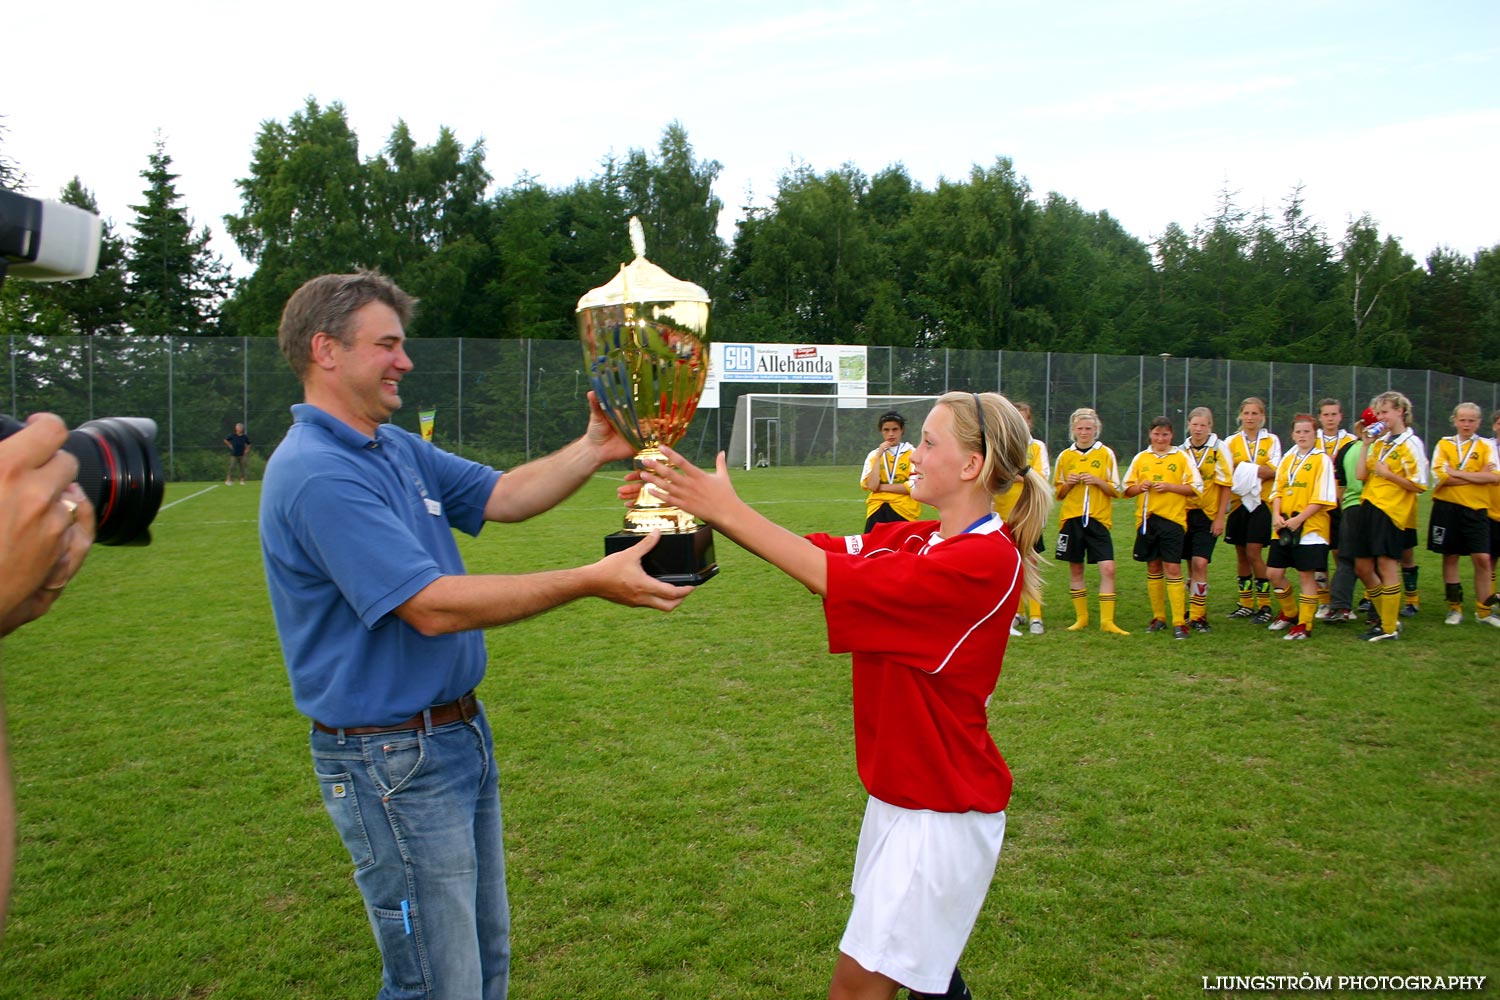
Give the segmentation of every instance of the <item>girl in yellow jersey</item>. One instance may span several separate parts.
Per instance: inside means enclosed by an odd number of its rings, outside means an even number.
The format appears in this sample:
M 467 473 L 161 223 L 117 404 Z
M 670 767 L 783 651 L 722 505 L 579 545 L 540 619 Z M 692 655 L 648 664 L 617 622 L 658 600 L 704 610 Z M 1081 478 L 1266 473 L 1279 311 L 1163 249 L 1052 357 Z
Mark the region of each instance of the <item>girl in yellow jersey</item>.
M 1320 574 L 1326 576 L 1331 526 L 1330 513 L 1337 504 L 1336 478 L 1331 458 L 1317 445 L 1317 420 L 1307 413 L 1295 416 L 1292 429 L 1294 448 L 1282 459 L 1277 471 L 1272 494 L 1272 528 L 1278 539 L 1270 548 L 1267 559 L 1270 579 L 1282 613 L 1268 627 L 1272 631 L 1290 628 L 1285 640 L 1304 640 L 1309 637 L 1318 604 Z M 1286 569 L 1296 570 L 1301 588 L 1294 600 L 1292 586 L 1287 579 Z
M 1375 397 L 1370 406 L 1377 423 L 1364 429 L 1363 447 L 1356 468 L 1356 475 L 1366 483 L 1362 494 L 1361 537 L 1354 541 L 1356 559 L 1364 561 L 1368 569 L 1371 563 L 1380 583 L 1377 594 L 1370 596 L 1380 619 L 1365 636 L 1369 642 L 1397 639 L 1402 592 L 1401 579 L 1402 551 L 1406 547 L 1405 527 L 1414 517 L 1417 496 L 1426 490 L 1425 460 L 1413 445 L 1414 436 L 1408 425 L 1412 403 L 1400 392 L 1386 392 Z
M 1046 480 L 1051 481 L 1052 468 L 1046 444 L 1032 436 L 1028 446 L 1028 467 L 1036 472 Z M 1015 504 L 1020 495 L 1025 479 L 1022 475 L 1006 491 L 995 495 L 993 508 L 1002 518 L 1008 521 Z M 1034 597 L 1028 599 L 1029 633 L 1039 635 L 1046 632 L 1042 617 L 1042 605 L 1040 600 Z M 1032 429 L 1032 411 L 1028 402 L 1015 402 L 1014 406 L 1026 420 L 1028 431 Z M 1040 537 L 1035 545 L 1038 553 L 1045 551 Z M 1018 613 L 1016 619 L 1017 626 L 1022 622 L 1022 616 Z M 1012 634 L 1019 634 L 1018 630 L 1013 626 Z
M 1232 462 L 1231 476 L 1234 481 L 1224 538 L 1236 551 L 1238 583 L 1238 606 L 1228 617 L 1247 619 L 1267 625 L 1274 616 L 1270 606 L 1271 590 L 1263 550 L 1271 541 L 1269 500 L 1282 451 L 1278 437 L 1265 429 L 1266 409 L 1264 401 L 1257 397 L 1249 397 L 1242 401 L 1239 414 L 1240 430 L 1226 441 Z
M 1068 631 L 1080 631 L 1090 624 L 1084 574 L 1085 559 L 1099 566 L 1101 630 L 1109 634 L 1129 635 L 1115 624 L 1115 562 L 1111 535 L 1112 501 L 1119 496 L 1118 467 L 1114 452 L 1097 440 L 1102 425 L 1094 409 L 1082 408 L 1075 410 L 1068 421 L 1073 445 L 1060 454 L 1055 465 L 1054 484 L 1060 504 L 1060 528 L 1055 558 L 1070 564 L 1070 595 L 1078 618 Z
M 1500 613 L 1493 613 L 1489 603 L 1493 592 L 1489 510 L 1491 489 L 1500 479 L 1495 444 L 1477 434 L 1483 413 L 1475 403 L 1460 403 L 1451 414 L 1456 434 L 1438 440 L 1431 463 L 1434 486 L 1427 541 L 1428 550 L 1441 554 L 1444 583 L 1449 610 L 1444 622 L 1453 626 L 1463 621 L 1463 596 L 1459 570 L 1459 558 L 1468 554 L 1473 564 L 1477 616 L 1480 622 L 1500 627 Z
M 904 440 L 905 417 L 893 409 L 882 415 L 878 424 L 883 443 L 867 455 L 861 475 L 861 486 L 867 493 L 867 519 L 864 532 L 869 533 L 878 522 L 914 521 L 921 515 L 922 503 L 911 496 L 910 485 L 912 445 Z
M 1190 411 L 1188 423 L 1189 435 L 1182 446 L 1193 462 L 1203 484 L 1202 494 L 1188 499 L 1188 517 L 1184 551 L 1190 561 L 1188 586 L 1189 624 L 1194 631 L 1206 633 L 1212 630 L 1206 615 L 1208 587 L 1208 570 L 1217 541 L 1224 534 L 1230 493 L 1232 461 L 1222 440 L 1213 433 L 1213 414 L 1210 408 L 1200 406 Z
M 1153 614 L 1146 632 L 1153 633 L 1166 629 L 1167 607 L 1170 603 L 1173 639 L 1186 639 L 1189 635 L 1181 562 L 1184 549 L 1189 501 L 1199 498 L 1204 485 L 1187 452 L 1173 445 L 1173 427 L 1169 418 L 1160 416 L 1152 420 L 1148 434 L 1151 447 L 1136 455 L 1126 475 L 1124 497 L 1137 496 L 1136 529 L 1133 558 L 1147 565 L 1148 594 Z

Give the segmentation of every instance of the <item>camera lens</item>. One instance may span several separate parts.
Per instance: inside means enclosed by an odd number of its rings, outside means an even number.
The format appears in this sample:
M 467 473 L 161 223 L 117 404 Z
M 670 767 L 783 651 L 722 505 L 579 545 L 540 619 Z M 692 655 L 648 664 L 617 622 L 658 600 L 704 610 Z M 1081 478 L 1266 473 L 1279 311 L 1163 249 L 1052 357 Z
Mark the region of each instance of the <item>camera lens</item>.
M 147 418 L 107 417 L 86 422 L 69 433 L 62 450 L 74 456 L 79 466 L 77 482 L 96 510 L 96 543 L 109 545 L 145 545 L 150 543 L 149 526 L 159 509 L 164 491 L 164 477 L 154 442 L 156 424 Z M 0 440 L 25 426 L 7 416 L 0 416 Z

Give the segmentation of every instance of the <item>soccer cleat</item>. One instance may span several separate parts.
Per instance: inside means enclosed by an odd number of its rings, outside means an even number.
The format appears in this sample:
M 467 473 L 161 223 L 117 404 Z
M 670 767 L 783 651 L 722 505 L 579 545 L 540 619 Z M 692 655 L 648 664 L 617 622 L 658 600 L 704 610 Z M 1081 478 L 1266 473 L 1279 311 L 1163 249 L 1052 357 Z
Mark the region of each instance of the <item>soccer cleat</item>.
M 1192 630 L 1201 633 L 1208 633 L 1212 631 L 1209 621 L 1205 617 L 1201 618 L 1193 619 L 1190 623 Z
M 1166 622 L 1159 618 L 1152 618 L 1145 630 L 1150 635 L 1168 628 Z
M 1417 615 L 1419 611 L 1418 606 L 1411 604 L 1404 604 L 1399 613 L 1401 617 L 1411 617 Z
M 1269 605 L 1258 609 L 1251 618 L 1252 622 L 1258 624 L 1269 624 L 1275 615 Z
M 1034 635 L 1040 635 L 1045 633 L 1045 628 L 1043 622 L 1039 617 L 1031 620 L 1029 627 L 1030 633 Z
M 1449 625 L 1458 625 L 1462 623 L 1464 617 L 1462 611 L 1458 610 L 1450 610 L 1445 617 L 1444 624 Z
M 1354 619 L 1353 613 L 1348 609 L 1333 608 L 1329 613 L 1325 621 L 1329 624 L 1333 624 L 1342 625 Z
M 1367 597 L 1359 602 L 1356 609 L 1358 612 L 1365 613 L 1369 613 L 1373 611 L 1373 602 Z
M 1282 631 L 1295 624 L 1298 619 L 1283 614 L 1281 614 L 1266 627 L 1271 631 Z
M 1487 624 L 1491 626 L 1500 627 L 1500 611 L 1492 611 L 1490 615 L 1482 617 L 1477 616 L 1477 621 L 1481 624 Z
M 232 485 L 231 480 L 227 479 L 226 479 L 224 483 L 224 485 L 228 486 Z
M 1326 604 L 1318 604 L 1314 617 L 1318 620 L 1326 620 L 1332 612 L 1331 606 Z
M 1399 636 L 1399 631 L 1384 632 L 1380 625 L 1374 625 L 1364 637 L 1367 642 L 1375 642 L 1387 640 L 1396 640 Z
M 1307 640 L 1311 634 L 1305 625 L 1299 623 L 1291 627 L 1282 640 L 1290 641 Z
M 1233 619 L 1245 619 L 1252 618 L 1255 613 L 1253 609 L 1243 606 L 1239 606 L 1225 617 Z
M 1018 637 L 1022 635 L 1022 632 L 1013 625 L 1011 625 L 1009 632 L 1010 636 L 1014 637 Z
M 1173 640 L 1187 639 L 1190 635 L 1189 628 L 1183 625 L 1178 625 L 1173 627 Z

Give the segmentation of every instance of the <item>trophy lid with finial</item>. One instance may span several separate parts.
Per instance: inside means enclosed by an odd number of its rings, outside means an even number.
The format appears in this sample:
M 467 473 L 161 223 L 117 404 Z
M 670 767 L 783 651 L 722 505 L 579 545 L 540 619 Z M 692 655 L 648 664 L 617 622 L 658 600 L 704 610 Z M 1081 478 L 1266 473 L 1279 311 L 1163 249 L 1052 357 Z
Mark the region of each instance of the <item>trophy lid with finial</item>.
M 645 243 L 643 227 L 637 217 L 631 217 L 629 224 L 629 231 L 635 258 L 631 263 L 621 265 L 618 273 L 607 283 L 588 291 L 578 301 L 576 311 L 580 312 L 591 308 L 628 303 L 672 302 L 695 302 L 708 303 L 710 299 L 705 289 L 694 283 L 673 277 L 663 269 L 645 258 Z

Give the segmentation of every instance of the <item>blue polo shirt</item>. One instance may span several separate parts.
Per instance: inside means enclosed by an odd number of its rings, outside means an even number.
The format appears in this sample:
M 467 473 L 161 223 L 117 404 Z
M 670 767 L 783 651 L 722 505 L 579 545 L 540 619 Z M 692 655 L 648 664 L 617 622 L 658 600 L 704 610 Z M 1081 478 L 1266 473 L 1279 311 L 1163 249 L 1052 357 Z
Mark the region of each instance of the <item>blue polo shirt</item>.
M 426 638 L 391 612 L 439 577 L 465 572 L 451 528 L 476 536 L 484 525 L 483 512 L 500 472 L 444 452 L 405 430 L 382 424 L 372 439 L 311 404 L 293 405 L 294 424 L 266 465 L 260 511 L 260 534 L 270 598 L 297 709 L 330 727 L 389 725 L 411 717 L 427 707 L 456 699 L 479 683 L 486 667 L 486 651 L 481 630 Z

